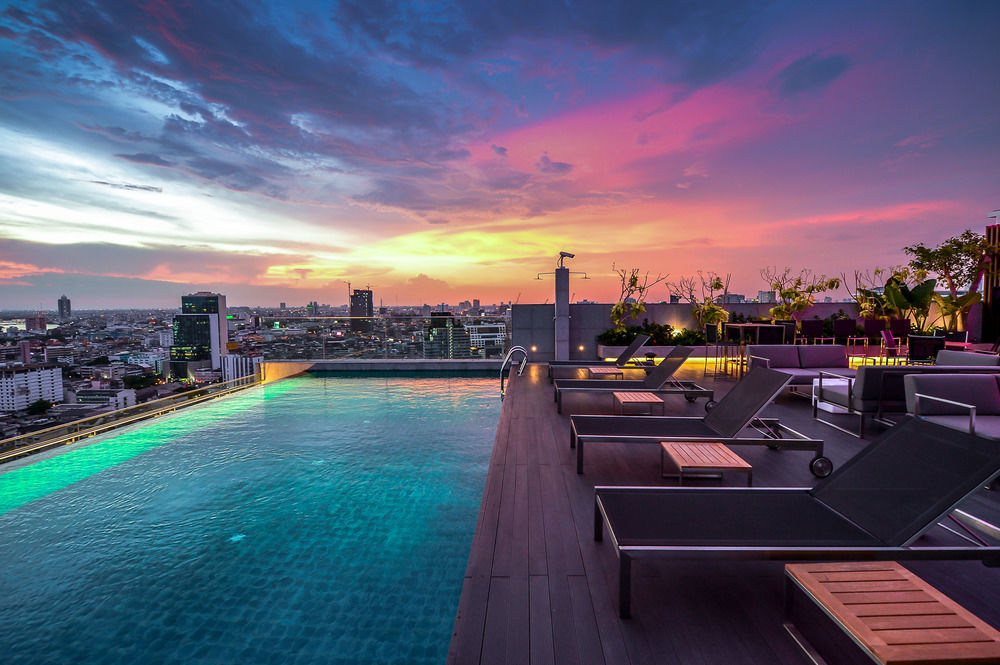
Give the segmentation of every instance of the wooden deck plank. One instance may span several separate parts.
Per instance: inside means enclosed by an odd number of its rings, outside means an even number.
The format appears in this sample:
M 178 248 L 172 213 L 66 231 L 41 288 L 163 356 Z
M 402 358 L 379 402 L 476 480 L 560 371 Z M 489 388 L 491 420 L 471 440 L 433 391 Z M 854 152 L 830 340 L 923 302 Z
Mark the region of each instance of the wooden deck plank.
M 546 541 L 546 530 L 544 520 L 544 511 L 543 492 L 540 465 L 525 467 L 528 497 L 527 514 L 528 524 L 527 528 L 528 558 L 528 573 L 533 576 L 544 575 L 548 573 L 548 549 Z
M 555 656 L 551 615 L 551 607 L 547 575 L 531 575 L 529 579 L 529 613 L 530 617 L 529 640 L 530 662 L 534 665 L 553 665 L 557 662 Z

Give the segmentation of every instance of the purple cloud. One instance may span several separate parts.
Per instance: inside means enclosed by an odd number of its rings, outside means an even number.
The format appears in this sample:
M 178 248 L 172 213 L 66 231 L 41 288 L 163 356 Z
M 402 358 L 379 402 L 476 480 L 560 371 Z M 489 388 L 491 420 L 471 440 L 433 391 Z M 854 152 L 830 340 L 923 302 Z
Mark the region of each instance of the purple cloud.
M 568 163 L 552 161 L 545 152 L 535 166 L 543 173 L 550 173 L 560 175 L 568 174 L 572 171 L 573 165 Z

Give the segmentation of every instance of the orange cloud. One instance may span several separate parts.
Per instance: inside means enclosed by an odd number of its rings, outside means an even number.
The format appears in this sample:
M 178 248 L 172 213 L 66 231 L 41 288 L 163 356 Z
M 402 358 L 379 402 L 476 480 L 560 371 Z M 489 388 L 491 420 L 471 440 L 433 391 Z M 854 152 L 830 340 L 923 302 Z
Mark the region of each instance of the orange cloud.
M 38 266 L 30 264 L 17 263 L 9 261 L 0 260 L 0 279 L 7 280 L 34 274 L 45 273 L 43 272 L 64 273 L 65 271 L 59 269 L 49 268 L 42 268 Z

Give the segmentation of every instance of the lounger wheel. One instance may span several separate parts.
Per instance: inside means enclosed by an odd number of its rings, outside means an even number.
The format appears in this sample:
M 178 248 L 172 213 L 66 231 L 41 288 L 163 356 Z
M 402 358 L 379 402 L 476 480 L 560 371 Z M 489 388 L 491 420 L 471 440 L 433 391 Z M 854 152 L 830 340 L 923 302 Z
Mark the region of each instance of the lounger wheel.
M 824 478 L 830 475 L 833 469 L 833 463 L 829 458 L 820 456 L 813 459 L 810 463 L 809 468 L 813 475 L 820 478 Z
M 710 400 L 706 402 L 704 407 L 706 412 L 710 412 L 712 410 L 717 406 L 717 402 L 713 400 Z

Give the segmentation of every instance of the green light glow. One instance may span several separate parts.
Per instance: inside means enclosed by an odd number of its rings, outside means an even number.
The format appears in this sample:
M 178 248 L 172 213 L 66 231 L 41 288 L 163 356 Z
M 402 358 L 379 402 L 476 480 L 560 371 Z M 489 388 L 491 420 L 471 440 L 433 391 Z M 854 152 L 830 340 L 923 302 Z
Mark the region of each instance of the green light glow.
M 139 427 L 95 438 L 93 443 L 82 441 L 66 447 L 65 452 L 0 474 L 0 515 L 128 460 L 180 437 L 211 425 L 232 415 L 255 407 L 292 389 L 297 382 L 309 379 L 297 378 L 282 381 L 217 400 L 205 405 L 182 409 Z

